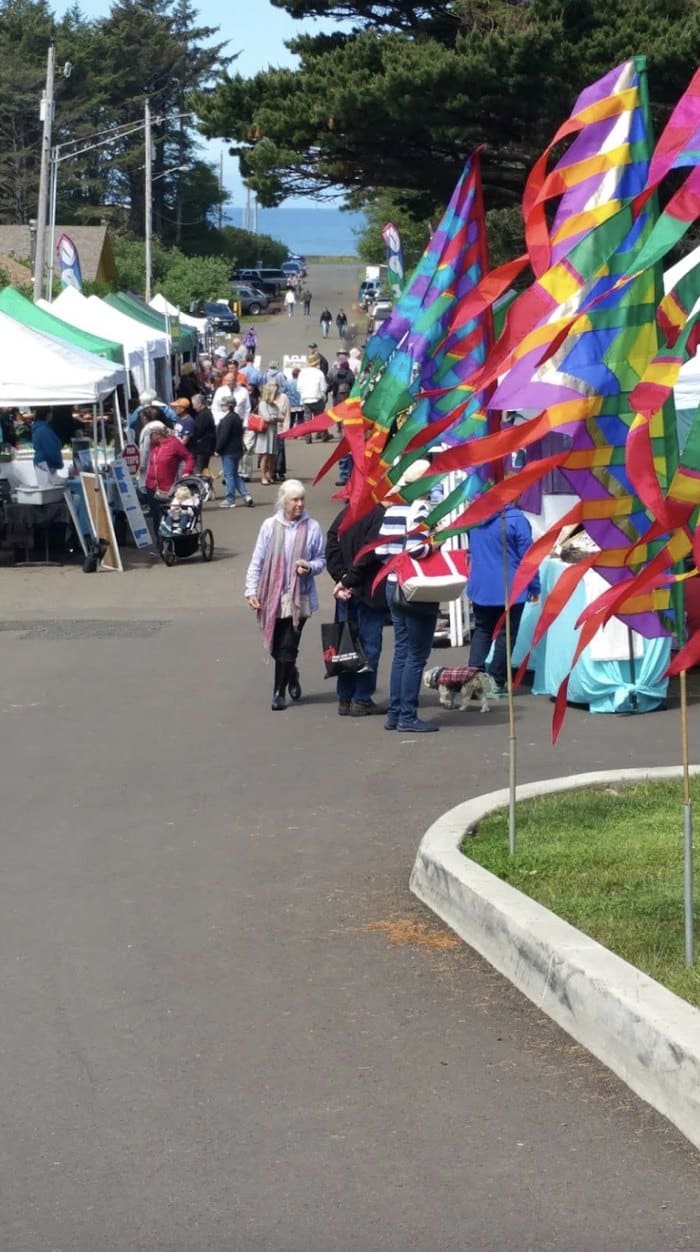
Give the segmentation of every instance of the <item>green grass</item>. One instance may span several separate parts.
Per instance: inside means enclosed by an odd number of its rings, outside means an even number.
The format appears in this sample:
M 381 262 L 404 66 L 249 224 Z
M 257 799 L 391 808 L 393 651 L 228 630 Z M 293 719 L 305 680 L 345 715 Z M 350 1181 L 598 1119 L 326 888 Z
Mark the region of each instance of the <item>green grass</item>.
M 682 784 L 678 781 L 582 789 L 517 803 L 516 854 L 512 859 L 508 852 L 508 810 L 495 811 L 464 836 L 461 848 L 467 856 L 563 918 L 694 1005 L 700 1006 L 700 960 L 690 970 L 685 967 L 684 949 Z M 700 954 L 700 875 L 695 857 L 695 924 Z M 694 777 L 692 785 L 696 831 L 700 781 Z

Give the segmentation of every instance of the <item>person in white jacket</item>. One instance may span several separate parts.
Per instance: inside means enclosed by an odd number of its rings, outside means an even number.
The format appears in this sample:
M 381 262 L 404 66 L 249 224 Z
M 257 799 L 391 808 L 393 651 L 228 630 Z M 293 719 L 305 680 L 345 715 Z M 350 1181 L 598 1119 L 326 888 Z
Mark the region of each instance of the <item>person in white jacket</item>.
M 310 353 L 307 357 L 306 365 L 301 368 L 297 381 L 297 386 L 304 412 L 304 422 L 324 411 L 326 405 L 327 383 L 325 376 L 320 368 L 320 357 L 315 353 Z M 331 437 L 326 433 L 321 437 L 325 440 Z M 306 436 L 306 442 L 311 443 L 311 436 Z

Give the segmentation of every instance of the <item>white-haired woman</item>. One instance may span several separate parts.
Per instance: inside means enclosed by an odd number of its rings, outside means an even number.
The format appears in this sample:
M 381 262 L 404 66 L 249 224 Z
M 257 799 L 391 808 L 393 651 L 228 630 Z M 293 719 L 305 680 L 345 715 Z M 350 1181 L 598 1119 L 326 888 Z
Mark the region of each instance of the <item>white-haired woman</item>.
M 302 695 L 297 664 L 300 637 L 306 620 L 319 606 L 315 578 L 325 569 L 325 543 L 320 524 L 309 516 L 305 508 L 305 488 L 299 480 L 289 479 L 280 486 L 277 499 L 277 512 L 262 523 L 246 576 L 245 596 L 250 607 L 256 612 L 265 647 L 275 661 L 274 689 L 271 707 L 275 712 L 286 708 L 286 691 L 294 702 Z

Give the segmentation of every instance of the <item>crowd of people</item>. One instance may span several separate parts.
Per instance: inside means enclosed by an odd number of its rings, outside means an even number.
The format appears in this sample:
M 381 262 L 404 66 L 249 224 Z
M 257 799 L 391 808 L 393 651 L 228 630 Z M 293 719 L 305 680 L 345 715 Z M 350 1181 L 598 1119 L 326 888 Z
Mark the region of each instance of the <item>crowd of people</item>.
M 272 710 L 285 710 L 287 693 L 293 702 L 302 698 L 297 661 L 303 626 L 319 604 L 315 578 L 325 569 L 332 578 L 337 623 L 350 622 L 363 665 L 340 672 L 337 679 L 338 714 L 355 718 L 382 714 L 385 730 L 406 733 L 438 732 L 437 723 L 418 716 L 422 676 L 433 644 L 440 605 L 436 602 L 412 603 L 404 597 L 392 558 L 405 552 L 419 562 L 432 551 L 432 536 L 426 522 L 431 506 L 429 490 L 407 505 L 397 494 L 426 475 L 431 461 L 418 459 L 406 470 L 387 500 L 350 525 L 343 525 L 347 503 L 332 523 L 324 540 L 319 524 L 306 512 L 304 484 L 291 478 L 280 486 L 275 514 L 262 523 L 246 575 L 245 598 L 257 616 L 265 647 L 275 661 Z M 507 509 L 503 526 L 498 518 L 472 530 L 469 594 L 473 599 L 476 622 L 468 664 L 483 671 L 497 626 L 490 671 L 494 678 L 496 699 L 505 694 L 506 648 L 504 567 L 507 571 L 509 594 L 518 567 L 532 540 L 529 522 L 514 504 Z M 395 639 L 389 679 L 389 700 L 386 707 L 374 702 L 384 629 L 390 623 Z M 537 574 L 515 604 L 509 606 L 513 647 L 525 599 L 538 600 L 540 588 Z

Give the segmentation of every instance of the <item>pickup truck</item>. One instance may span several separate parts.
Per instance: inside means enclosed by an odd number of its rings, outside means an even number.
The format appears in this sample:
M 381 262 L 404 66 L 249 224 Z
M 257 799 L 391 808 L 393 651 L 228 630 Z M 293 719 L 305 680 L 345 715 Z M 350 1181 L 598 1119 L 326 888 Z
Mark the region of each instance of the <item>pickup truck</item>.
M 261 291 L 270 298 L 275 299 L 286 285 L 287 277 L 282 270 L 270 268 L 256 269 L 251 268 L 247 269 L 234 269 L 231 274 L 231 280 L 235 283 L 242 282 Z

